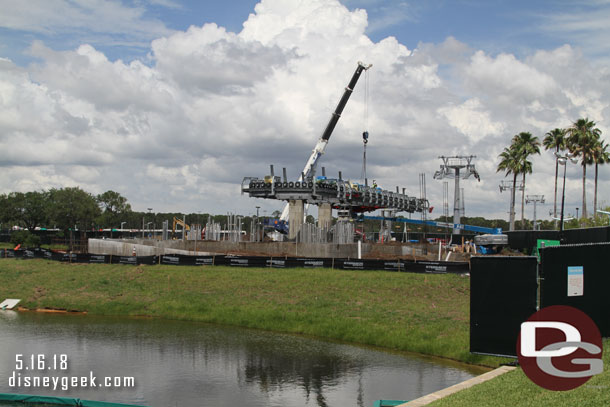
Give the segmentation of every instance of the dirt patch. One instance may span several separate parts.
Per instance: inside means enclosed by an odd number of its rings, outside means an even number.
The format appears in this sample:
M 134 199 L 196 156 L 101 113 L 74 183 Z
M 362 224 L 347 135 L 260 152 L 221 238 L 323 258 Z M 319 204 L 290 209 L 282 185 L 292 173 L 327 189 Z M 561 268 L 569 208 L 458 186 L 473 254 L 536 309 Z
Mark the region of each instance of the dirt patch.
M 46 289 L 43 287 L 39 287 L 39 286 L 34 288 L 34 292 L 31 298 L 30 299 L 31 301 L 35 301 L 43 297 L 47 294 Z

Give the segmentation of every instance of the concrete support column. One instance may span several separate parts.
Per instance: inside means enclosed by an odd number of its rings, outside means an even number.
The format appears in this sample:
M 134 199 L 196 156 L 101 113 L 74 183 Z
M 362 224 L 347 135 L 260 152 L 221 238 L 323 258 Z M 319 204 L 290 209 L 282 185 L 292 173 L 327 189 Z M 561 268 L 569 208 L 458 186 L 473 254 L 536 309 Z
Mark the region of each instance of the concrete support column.
M 318 206 L 318 228 L 324 228 L 329 229 L 332 224 L 332 208 L 330 203 L 326 203 Z
M 303 224 L 304 214 L 304 205 L 303 200 L 289 200 L 289 239 L 295 239 Z

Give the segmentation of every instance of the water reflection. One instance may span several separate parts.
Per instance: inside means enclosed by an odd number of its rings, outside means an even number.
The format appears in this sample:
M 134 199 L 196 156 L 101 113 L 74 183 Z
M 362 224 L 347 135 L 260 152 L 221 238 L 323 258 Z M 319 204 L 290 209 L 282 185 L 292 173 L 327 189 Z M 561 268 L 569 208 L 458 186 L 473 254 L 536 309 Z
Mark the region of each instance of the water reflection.
M 188 322 L 147 319 L 0 312 L 0 392 L 55 395 L 157 406 L 232 406 L 236 405 L 259 406 L 335 406 L 344 405 L 371 406 L 376 399 L 412 399 L 471 377 L 479 372 L 422 358 L 388 353 L 373 349 L 328 342 L 298 336 Z M 134 376 L 136 388 L 106 389 L 76 389 L 65 391 L 25 388 L 16 389 L 8 387 L 8 379 L 15 369 L 15 357 L 18 353 L 26 355 L 42 353 L 48 355 L 66 353 L 69 358 L 69 372 L 41 372 L 50 375 L 86 375 L 92 370 L 96 376 Z

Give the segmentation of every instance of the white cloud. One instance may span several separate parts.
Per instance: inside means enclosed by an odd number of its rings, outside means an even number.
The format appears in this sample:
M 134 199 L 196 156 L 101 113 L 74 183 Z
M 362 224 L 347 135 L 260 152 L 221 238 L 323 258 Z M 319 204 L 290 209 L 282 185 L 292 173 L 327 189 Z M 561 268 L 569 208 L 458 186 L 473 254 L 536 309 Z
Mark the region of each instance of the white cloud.
M 479 100 L 477 98 L 468 100 L 459 106 L 451 107 L 441 107 L 438 112 L 445 116 L 451 126 L 455 127 L 464 136 L 473 141 L 479 141 L 488 136 L 496 136 L 501 135 L 504 129 L 504 124 L 493 122 L 490 118 L 489 112 L 485 111 Z
M 116 0 L 57 0 L 53 1 L 39 0 L 30 0 L 26 2 L 7 0 L 0 0 L 0 7 L 3 11 L 0 20 L 0 27 L 8 29 L 51 34 L 69 33 L 78 30 L 114 36 L 128 34 L 131 38 L 131 42 L 147 40 L 152 36 L 164 35 L 170 32 L 160 20 L 145 18 L 145 8 L 141 6 L 129 7 Z
M 214 24 L 190 27 L 186 32 L 160 33 L 150 47 L 150 61 L 112 61 L 92 45 L 83 44 L 70 51 L 56 51 L 36 41 L 29 51 L 41 61 L 24 69 L 5 59 L 0 59 L 0 165 L 5 176 L 0 179 L 0 192 L 78 185 L 94 194 L 110 189 L 121 191 L 137 210 L 152 206 L 156 210 L 219 212 L 231 210 L 247 213 L 257 204 L 270 210 L 281 208 L 282 203 L 253 200 L 239 195 L 239 185 L 244 176 L 264 176 L 273 163 L 278 174 L 284 166 L 292 178 L 297 176 L 324 128 L 359 60 L 374 64 L 369 73 L 370 99 L 368 129 L 364 121 L 364 76 L 360 79 L 320 163 L 333 175 L 341 170 L 346 178 L 360 178 L 363 130 L 371 133 L 368 149 L 368 175 L 386 187 L 404 186 L 411 195 L 419 195 L 418 173 L 428 173 L 428 196 L 436 208 L 442 200 L 442 183 L 431 179 L 440 162 L 438 155 L 473 154 L 483 182 L 465 181 L 467 207 L 481 215 L 506 217 L 508 198 L 498 192 L 497 156 L 519 131 L 529 131 L 540 138 L 553 127 L 566 126 L 583 115 L 593 118 L 607 136 L 610 111 L 608 70 L 590 65 L 578 50 L 568 46 L 538 52 L 522 60 L 510 54 L 488 55 L 450 37 L 441 44 L 423 44 L 411 51 L 392 37 L 373 43 L 365 34 L 368 22 L 364 9 L 351 12 L 336 0 L 263 0 L 248 18 L 241 33 L 233 33 Z M 551 196 L 555 162 L 545 152 L 535 160 L 530 192 Z M 600 200 L 608 199 L 609 176 L 606 168 L 601 168 Z M 568 188 L 578 190 L 578 172 L 575 166 Z

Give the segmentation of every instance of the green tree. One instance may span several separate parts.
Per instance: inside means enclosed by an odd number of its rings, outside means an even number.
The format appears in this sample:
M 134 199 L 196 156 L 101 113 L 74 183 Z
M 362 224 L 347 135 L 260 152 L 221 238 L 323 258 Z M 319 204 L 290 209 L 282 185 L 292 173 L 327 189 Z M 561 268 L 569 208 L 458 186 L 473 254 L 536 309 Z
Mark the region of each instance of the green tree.
M 566 149 L 566 130 L 564 129 L 556 128 L 548 132 L 547 132 L 543 141 L 543 145 L 546 150 L 550 150 L 553 149 L 556 154 Z M 557 197 L 558 169 L 559 164 L 557 159 L 555 159 L 555 175 L 554 194 L 554 198 L 553 215 L 556 219 L 557 215 Z
M 583 185 L 582 200 L 582 217 L 587 219 L 588 215 L 586 201 L 586 166 L 593 164 L 593 154 L 596 145 L 601 135 L 601 131 L 595 127 L 596 123 L 586 118 L 582 118 L 574 122 L 571 127 L 567 129 L 568 139 L 567 145 L 570 152 L 580 159 L 583 170 L 582 181 Z
M 593 209 L 594 211 L 593 218 L 597 217 L 597 201 L 598 193 L 597 195 L 598 185 L 598 165 L 603 164 L 610 163 L 610 153 L 608 150 L 608 144 L 601 140 L 599 141 L 594 148 L 592 158 L 595 165 L 595 170 L 594 193 L 594 205 Z
M 505 177 L 512 173 L 513 177 L 513 181 L 511 191 L 511 197 L 509 221 L 509 230 L 515 230 L 515 189 L 517 176 L 520 172 L 520 168 L 521 157 L 519 151 L 515 149 L 513 145 L 509 147 L 506 147 L 499 156 L 501 160 L 497 168 L 497 172 L 505 171 Z
M 0 194 L 0 222 L 7 225 L 6 227 L 9 228 L 13 225 L 8 225 L 9 224 L 14 221 L 12 203 L 7 194 Z
M 121 222 L 126 220 L 122 219 L 122 216 L 130 212 L 131 212 L 131 207 L 126 198 L 117 192 L 109 190 L 101 194 L 97 195 L 96 199 L 102 211 L 102 213 L 98 220 L 98 224 L 112 228 L 115 227 L 120 227 Z
M 57 226 L 65 230 L 71 229 L 75 226 L 80 229 L 90 229 L 94 224 L 94 220 L 99 216 L 101 212 L 96 198 L 89 193 L 77 187 L 69 187 L 60 189 L 51 189 L 49 192 L 49 207 L 51 216 Z
M 2 203 L 1 207 L 3 208 L 1 217 L 3 222 L 11 222 L 31 231 L 38 227 L 43 226 L 48 220 L 48 192 L 28 192 L 24 193 L 18 192 L 12 192 L 7 195 L 2 195 Z
M 540 142 L 537 137 L 528 132 L 521 132 L 513 137 L 512 142 L 512 148 L 516 149 L 520 157 L 519 162 L 519 172 L 522 176 L 523 187 L 522 191 L 521 214 L 521 226 L 523 230 L 525 227 L 525 215 L 524 217 L 525 196 L 526 174 L 532 174 L 532 162 L 528 160 L 528 157 L 533 154 L 540 154 Z
M 21 230 L 19 231 L 15 231 L 11 233 L 11 243 L 15 245 L 21 245 L 25 248 L 30 248 L 39 247 L 41 240 L 39 236 L 35 235 L 28 230 Z

